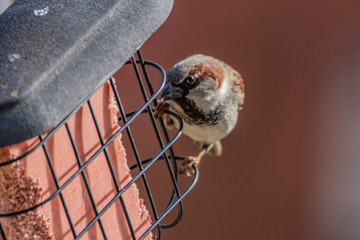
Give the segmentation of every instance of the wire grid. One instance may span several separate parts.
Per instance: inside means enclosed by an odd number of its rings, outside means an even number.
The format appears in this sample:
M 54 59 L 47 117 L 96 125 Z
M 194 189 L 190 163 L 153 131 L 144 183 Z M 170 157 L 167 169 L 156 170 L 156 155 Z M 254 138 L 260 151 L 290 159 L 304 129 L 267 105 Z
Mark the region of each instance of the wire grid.
M 46 135 L 38 135 L 39 143 L 21 156 L 15 159 L 0 164 L 0 168 L 4 166 L 21 160 L 34 152 L 37 148 L 42 148 L 47 160 L 57 190 L 51 194 L 48 198 L 33 206 L 16 212 L 1 213 L 0 218 L 10 217 L 31 211 L 45 204 L 59 196 L 74 238 L 79 239 L 97 222 L 99 225 L 103 238 L 107 240 L 106 230 L 102 224 L 101 217 L 115 202 L 120 201 L 122 207 L 124 211 L 128 227 L 131 233 L 132 239 L 143 239 L 151 232 L 155 233 L 156 239 L 160 239 L 162 229 L 174 227 L 180 220 L 183 214 L 182 203 L 183 198 L 188 194 L 195 185 L 198 179 L 198 169 L 194 166 L 195 172 L 191 181 L 185 190 L 181 193 L 178 185 L 178 171 L 176 162 L 184 160 L 184 158 L 175 155 L 171 145 L 180 137 L 182 130 L 182 122 L 180 118 L 172 112 L 167 111 L 167 113 L 173 116 L 179 123 L 179 129 L 174 137 L 170 139 L 162 120 L 156 122 L 151 104 L 156 105 L 156 97 L 161 91 L 165 84 L 166 76 L 165 72 L 161 66 L 153 62 L 144 60 L 139 50 L 130 59 L 126 64 L 132 65 L 142 93 L 145 102 L 140 108 L 135 111 L 126 113 L 122 104 L 121 99 L 116 89 L 114 79 L 111 77 L 109 81 L 117 103 L 120 113 L 119 121 L 123 123 L 119 130 L 117 131 L 106 141 L 101 133 L 99 126 L 90 98 L 95 93 L 97 89 L 90 93 L 84 101 L 70 113 L 52 130 Z M 68 124 L 68 120 L 72 116 L 85 104 L 87 104 L 91 112 L 99 138 L 100 146 L 95 153 L 86 162 L 82 162 L 71 131 Z M 47 140 L 62 126 L 65 126 L 67 132 L 74 152 L 79 169 L 62 184 L 60 184 L 46 145 Z M 63 191 L 78 175 L 81 175 L 87 190 L 95 216 L 80 232 L 76 232 L 74 224 L 67 207 L 67 204 L 63 195 Z M 85 170 L 96 158 L 101 153 L 105 154 L 108 166 L 111 172 L 112 178 L 116 188 L 116 195 L 107 204 L 102 210 L 98 209 L 90 188 L 87 175 Z M 150 227 L 143 233 L 141 237 L 137 238 L 124 202 L 123 193 L 138 180 L 142 181 L 145 187 L 146 193 L 149 203 L 147 207 L 152 216 L 152 222 Z M 126 149 L 127 152 L 132 150 L 136 158 L 136 164 L 130 166 L 130 171 L 138 170 L 137 174 L 132 176 L 132 180 L 122 188 L 120 187 L 107 151 L 107 146 L 125 130 L 130 141 L 132 149 Z M 147 159 L 140 159 L 130 127 L 132 123 L 140 114 L 148 114 L 159 144 L 162 149 L 154 156 Z M 146 174 L 156 161 L 165 160 L 172 185 L 172 191 L 169 195 L 169 200 L 166 207 L 162 212 L 158 212 L 149 184 Z M 162 77 L 160 87 L 154 92 L 147 69 L 149 67 L 154 68 L 160 72 Z M 175 212 L 176 217 L 169 223 L 163 224 L 162 221 L 171 212 Z M 0 235 L 5 240 L 6 238 L 3 228 L 0 223 Z M 148 89 L 150 96 L 146 93 Z

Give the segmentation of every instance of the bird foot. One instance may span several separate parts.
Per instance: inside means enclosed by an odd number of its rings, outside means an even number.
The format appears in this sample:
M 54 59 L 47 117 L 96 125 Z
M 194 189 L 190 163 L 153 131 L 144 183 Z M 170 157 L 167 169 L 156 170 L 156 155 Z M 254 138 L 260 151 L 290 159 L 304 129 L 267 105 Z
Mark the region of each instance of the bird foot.
M 155 107 L 154 112 L 154 116 L 157 118 L 161 118 L 163 115 L 165 110 L 169 110 L 170 105 L 169 104 L 168 102 L 161 99 L 162 100 L 159 100 L 157 105 Z
M 185 158 L 185 159 L 182 163 L 180 167 L 179 172 L 181 174 L 186 174 L 186 176 L 191 177 L 195 172 L 193 166 L 198 166 L 200 162 L 200 158 L 199 157 L 189 156 Z

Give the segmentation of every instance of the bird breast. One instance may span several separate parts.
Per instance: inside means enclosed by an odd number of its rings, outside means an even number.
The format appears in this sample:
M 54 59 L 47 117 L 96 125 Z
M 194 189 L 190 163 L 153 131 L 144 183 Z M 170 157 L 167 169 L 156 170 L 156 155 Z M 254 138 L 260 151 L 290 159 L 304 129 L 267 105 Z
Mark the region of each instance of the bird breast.
M 237 119 L 237 115 L 236 118 L 234 119 L 229 116 L 223 115 L 218 118 L 216 122 L 200 124 L 195 122 L 200 120 L 196 119 L 193 119 L 188 116 L 178 104 L 173 101 L 169 101 L 170 105 L 170 109 L 179 115 L 183 121 L 183 133 L 185 134 L 194 140 L 203 142 L 208 143 L 213 143 L 223 138 L 228 135 L 235 126 Z M 178 122 L 174 119 L 175 127 L 179 128 Z

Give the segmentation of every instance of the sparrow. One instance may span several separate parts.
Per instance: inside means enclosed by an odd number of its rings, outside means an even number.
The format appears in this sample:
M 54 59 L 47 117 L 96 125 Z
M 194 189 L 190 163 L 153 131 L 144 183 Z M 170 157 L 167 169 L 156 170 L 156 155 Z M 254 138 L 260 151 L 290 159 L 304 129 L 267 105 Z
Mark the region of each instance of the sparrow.
M 160 99 L 154 110 L 154 115 L 159 118 L 163 117 L 166 127 L 170 128 L 179 126 L 178 122 L 176 121 L 168 114 L 164 115 L 164 110 L 169 110 L 174 112 L 179 115 L 183 122 L 183 133 L 193 139 L 196 146 L 201 149 L 200 153 L 196 156 L 190 156 L 186 157 L 179 169 L 180 174 L 185 174 L 190 177 L 194 172 L 193 165 L 198 166 L 205 153 L 215 156 L 220 156 L 222 153 L 222 146 L 220 140 L 227 136 L 234 128 L 237 122 L 239 111 L 243 109 L 245 96 L 243 79 L 239 73 L 226 63 L 213 57 L 200 54 L 195 54 L 177 63 L 168 71 L 166 84 L 163 91 Z

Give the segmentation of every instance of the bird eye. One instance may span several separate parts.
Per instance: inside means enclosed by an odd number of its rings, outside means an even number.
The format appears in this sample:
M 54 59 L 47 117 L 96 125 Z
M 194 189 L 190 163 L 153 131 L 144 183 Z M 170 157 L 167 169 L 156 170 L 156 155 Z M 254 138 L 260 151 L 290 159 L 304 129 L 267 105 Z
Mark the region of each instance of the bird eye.
M 190 75 L 186 77 L 186 82 L 191 85 L 195 84 L 196 80 L 197 80 L 195 76 L 194 75 Z

